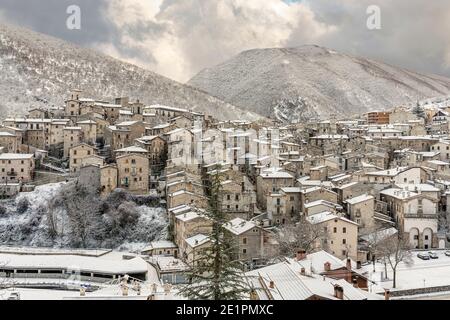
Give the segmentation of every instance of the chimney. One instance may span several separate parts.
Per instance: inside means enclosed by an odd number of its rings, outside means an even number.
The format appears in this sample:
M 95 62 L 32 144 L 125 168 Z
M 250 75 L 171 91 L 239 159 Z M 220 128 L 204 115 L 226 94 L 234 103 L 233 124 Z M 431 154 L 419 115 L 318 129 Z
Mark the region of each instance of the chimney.
M 128 296 L 128 286 L 124 285 L 126 286 L 122 286 L 122 295 L 124 296 Z
M 352 266 L 351 259 L 349 258 L 347 258 L 346 267 L 348 271 L 351 271 L 352 270 Z
M 270 281 L 269 286 L 270 289 L 274 289 L 275 288 L 275 284 L 274 281 Z
M 357 265 L 356 269 L 358 270 L 362 268 L 362 262 L 361 261 L 357 261 Z
M 352 280 L 353 286 L 354 288 L 358 288 L 358 277 L 356 277 Z
M 166 295 L 170 293 L 172 288 L 172 285 L 170 284 L 165 284 L 164 287 L 164 292 Z
M 343 300 L 344 296 L 344 291 L 343 287 L 339 286 L 340 285 L 335 285 L 334 288 L 334 296 L 338 299 Z
M 324 271 L 326 272 L 330 272 L 331 270 L 331 264 L 330 262 L 326 262 L 325 264 L 324 262 Z
M 305 276 L 306 274 L 306 270 L 303 266 L 301 269 L 301 272 L 300 272 L 302 276 Z
M 297 251 L 297 261 L 299 261 L 303 260 L 307 258 L 307 255 L 305 250 L 301 250 Z
M 385 292 L 385 300 L 390 300 L 390 290 L 386 289 Z
M 250 300 L 254 301 L 259 300 L 259 298 L 257 292 L 254 290 L 253 289 L 250 293 Z

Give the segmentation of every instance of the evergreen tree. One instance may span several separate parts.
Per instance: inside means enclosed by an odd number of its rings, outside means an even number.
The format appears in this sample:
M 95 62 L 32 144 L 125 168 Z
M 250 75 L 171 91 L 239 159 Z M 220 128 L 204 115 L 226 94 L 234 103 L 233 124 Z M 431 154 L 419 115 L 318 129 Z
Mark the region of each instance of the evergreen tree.
M 425 119 L 425 113 L 419 102 L 417 102 L 416 106 L 413 108 L 412 113 L 416 115 L 419 118 Z
M 226 216 L 222 209 L 221 202 L 221 196 L 223 176 L 219 165 L 211 176 L 209 186 L 205 186 L 208 198 L 209 208 L 205 214 L 212 221 L 212 228 L 210 234 L 208 235 L 211 242 L 210 246 L 196 253 L 197 257 L 194 261 L 190 270 L 187 274 L 188 284 L 181 286 L 180 294 L 192 300 L 235 300 L 245 298 L 249 296 L 251 290 L 247 282 L 242 269 L 242 265 L 235 259 L 236 254 L 232 239 L 224 226 L 227 223 Z

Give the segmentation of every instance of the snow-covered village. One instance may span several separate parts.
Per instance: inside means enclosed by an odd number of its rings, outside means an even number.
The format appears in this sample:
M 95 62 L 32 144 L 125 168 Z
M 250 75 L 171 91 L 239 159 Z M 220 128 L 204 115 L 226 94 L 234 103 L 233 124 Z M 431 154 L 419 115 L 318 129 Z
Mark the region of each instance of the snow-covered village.
M 174 62 L 176 50 L 165 44 L 168 59 L 159 60 L 157 41 L 129 35 L 125 43 L 137 41 L 156 49 L 151 61 L 165 62 L 167 73 L 138 63 L 138 57 L 122 58 L 120 50 L 71 43 L 70 37 L 47 34 L 39 28 L 12 24 L 2 10 L 14 17 L 14 10 L 0 3 L 0 300 L 142 300 L 153 301 L 236 300 L 260 303 L 281 300 L 385 300 L 450 300 L 450 79 L 431 68 L 413 72 L 413 61 L 398 62 L 397 68 L 387 55 L 368 58 L 365 52 L 328 49 L 322 45 L 253 45 L 225 54 L 220 61 L 206 59 L 206 45 L 199 45 L 196 72 L 174 73 L 187 69 Z M 285 10 L 314 10 L 310 2 L 268 0 L 280 15 Z M 177 2 L 162 1 L 150 23 L 156 28 L 161 15 L 168 19 Z M 126 16 L 130 9 L 112 0 L 107 11 Z M 133 18 L 149 7 L 138 3 Z M 120 28 L 138 28 L 138 24 L 124 21 Z M 203 10 L 220 10 L 210 3 Z M 261 5 L 264 13 L 273 9 Z M 179 314 L 192 312 L 183 307 Z

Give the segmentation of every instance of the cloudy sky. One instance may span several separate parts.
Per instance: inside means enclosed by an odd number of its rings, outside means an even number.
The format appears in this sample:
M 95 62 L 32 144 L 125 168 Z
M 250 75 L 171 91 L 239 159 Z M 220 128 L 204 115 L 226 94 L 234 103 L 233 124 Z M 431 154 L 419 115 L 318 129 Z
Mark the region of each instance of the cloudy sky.
M 351 54 L 365 56 L 422 72 L 435 73 L 450 76 L 450 1 L 445 0 L 202 0 L 0 0 L 0 21 L 18 24 L 106 53 L 120 59 L 137 64 L 184 83 L 202 69 L 218 64 L 242 51 L 255 48 L 297 46 L 308 44 L 318 44 Z M 65 26 L 68 16 L 66 12 L 68 5 L 78 5 L 81 9 L 81 30 L 70 30 Z M 367 29 L 367 9 L 372 4 L 381 8 L 381 30 L 371 30 Z

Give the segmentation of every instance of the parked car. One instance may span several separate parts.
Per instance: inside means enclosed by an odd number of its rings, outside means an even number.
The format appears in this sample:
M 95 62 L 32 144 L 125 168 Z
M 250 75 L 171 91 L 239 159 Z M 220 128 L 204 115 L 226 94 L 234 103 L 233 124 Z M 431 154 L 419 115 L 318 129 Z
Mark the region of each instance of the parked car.
M 429 257 L 432 259 L 437 259 L 439 258 L 437 254 L 435 252 L 429 251 L 431 252 L 428 252 Z
M 423 260 L 430 260 L 430 258 L 429 254 L 425 253 L 420 253 L 416 256 L 419 258 Z
M 446 256 L 450 257 L 450 251 L 446 251 L 445 254 Z
M 8 300 L 20 300 L 20 293 L 18 292 L 12 292 L 8 298 Z

